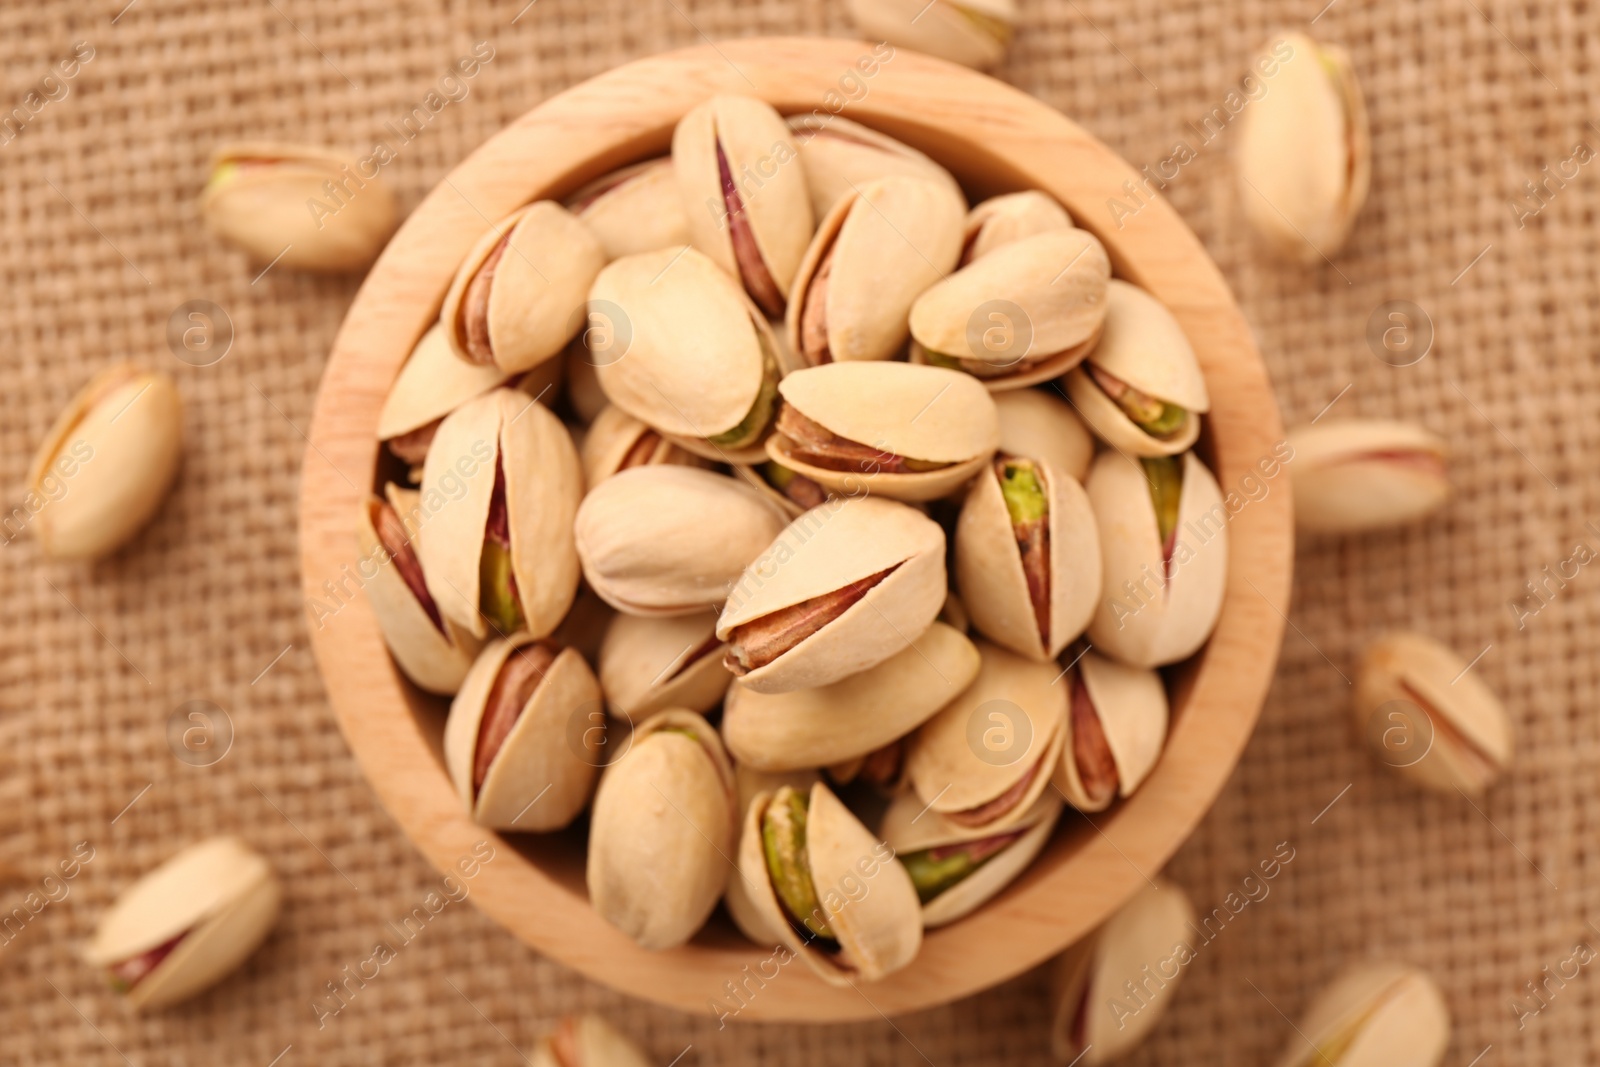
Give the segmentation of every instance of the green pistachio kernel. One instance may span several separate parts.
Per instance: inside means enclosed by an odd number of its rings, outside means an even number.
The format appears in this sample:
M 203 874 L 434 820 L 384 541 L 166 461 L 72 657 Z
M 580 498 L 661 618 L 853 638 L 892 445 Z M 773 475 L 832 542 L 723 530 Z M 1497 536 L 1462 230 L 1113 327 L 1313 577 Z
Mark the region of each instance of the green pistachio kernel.
M 939 859 L 934 858 L 934 850 L 924 850 L 903 856 L 901 860 L 911 877 L 921 903 L 926 904 L 948 890 L 975 871 L 981 864 L 974 862 L 968 852 L 962 851 L 951 854 Z
M 1177 526 L 1183 479 L 1183 465 L 1181 457 L 1155 457 L 1140 459 L 1149 488 L 1157 520 L 1159 537 L 1162 544 L 1166 545 Z
M 1000 487 L 1012 524 L 1019 525 L 1044 518 L 1048 511 L 1048 504 L 1043 485 L 1032 462 L 1028 460 L 1004 460 L 1002 466 Z
M 512 570 L 510 548 L 492 540 L 485 540 L 480 561 L 480 610 L 502 634 L 509 635 L 524 627 L 524 620 L 520 604 L 511 589 Z
M 788 913 L 800 922 L 815 936 L 832 939 L 834 935 L 826 923 L 810 872 L 806 838 L 809 797 L 785 786 L 774 796 L 763 816 L 762 837 L 766 863 L 773 887 Z

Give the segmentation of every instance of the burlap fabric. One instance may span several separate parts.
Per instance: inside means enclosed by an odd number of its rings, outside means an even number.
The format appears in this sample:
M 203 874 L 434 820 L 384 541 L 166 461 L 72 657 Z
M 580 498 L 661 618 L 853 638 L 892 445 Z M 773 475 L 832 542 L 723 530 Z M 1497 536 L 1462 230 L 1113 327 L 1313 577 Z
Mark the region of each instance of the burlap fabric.
M 326 351 L 357 284 L 257 269 L 203 234 L 194 200 L 212 147 L 237 136 L 367 146 L 438 84 L 448 65 L 487 39 L 495 57 L 385 170 L 408 208 L 489 133 L 554 92 L 639 55 L 731 35 L 848 33 L 840 4 L 569 0 L 462 5 L 103 0 L 6 5 L 0 13 L 0 111 L 26 110 L 0 138 L 3 397 L 0 474 L 7 510 L 22 498 L 27 460 L 55 413 L 93 371 L 122 356 L 175 372 L 187 401 L 187 466 L 170 507 L 130 551 L 91 570 L 43 564 L 25 533 L 0 550 L 0 857 L 10 869 L 0 902 L 9 913 L 85 840 L 94 855 L 0 950 L 0 1062 L 89 1064 L 514 1063 L 557 1014 L 604 1010 L 664 1063 L 1046 1063 L 1047 994 L 1038 974 L 935 1013 L 842 1028 L 728 1028 L 625 1000 L 522 948 L 465 903 L 451 903 L 336 1015 L 312 1005 L 440 883 L 375 802 L 337 731 L 312 664 L 297 586 L 294 511 L 305 430 Z M 1594 1060 L 1600 980 L 1567 962 L 1595 934 L 1600 678 L 1591 649 L 1600 626 L 1600 577 L 1566 562 L 1564 589 L 1548 579 L 1583 544 L 1600 551 L 1600 486 L 1590 462 L 1600 446 L 1595 173 L 1573 158 L 1599 143 L 1596 23 L 1585 3 L 1304 4 L 1186 0 L 1021 0 L 1022 27 L 1003 77 L 1073 116 L 1139 167 L 1194 150 L 1165 190 L 1220 263 L 1256 329 L 1291 424 L 1319 415 L 1393 415 L 1421 421 L 1450 438 L 1459 497 L 1440 518 L 1409 532 L 1303 547 L 1281 668 L 1258 733 L 1223 799 L 1169 868 L 1203 912 L 1255 893 L 1192 967 L 1174 1009 L 1134 1063 L 1258 1063 L 1275 1054 L 1312 992 L 1342 963 L 1371 954 L 1411 959 L 1440 979 L 1457 1022 L 1448 1064 L 1577 1064 Z M 1372 107 L 1373 197 L 1337 266 L 1288 270 L 1252 252 L 1230 184 L 1231 127 L 1215 119 L 1252 48 L 1275 27 L 1315 17 L 1314 33 L 1349 46 Z M 187 840 L 223 830 L 244 831 L 286 874 L 289 904 L 275 936 L 238 978 L 176 1012 L 131 1018 L 74 954 L 117 889 Z M 1391 625 L 1424 628 L 1456 647 L 1509 702 L 1521 742 L 1515 773 L 1482 804 L 1422 796 L 1378 768 L 1349 741 L 1344 708 L 1362 640 Z M 173 309 L 199 298 L 222 306 L 237 334 L 225 359 L 201 369 L 175 361 L 165 336 Z M 1432 351 L 1411 367 L 1380 361 L 1367 339 L 1375 308 L 1410 300 L 1432 318 Z M 227 755 L 210 767 L 175 759 L 168 720 L 197 699 L 225 708 L 235 732 Z M 1295 857 L 1269 884 L 1244 880 L 1285 841 Z M 69 80 L 58 72 L 78 41 L 93 49 Z

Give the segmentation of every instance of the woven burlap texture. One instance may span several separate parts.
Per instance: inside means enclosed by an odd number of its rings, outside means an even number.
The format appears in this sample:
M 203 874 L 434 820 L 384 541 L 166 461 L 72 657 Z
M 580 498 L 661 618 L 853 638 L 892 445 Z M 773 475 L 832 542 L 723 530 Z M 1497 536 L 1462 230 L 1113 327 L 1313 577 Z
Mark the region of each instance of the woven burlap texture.
M 0 902 L 8 913 L 84 840 L 94 858 L 0 950 L 0 1062 L 95 1064 L 513 1064 L 560 1013 L 603 1010 L 665 1063 L 1046 1064 L 1048 1002 L 1042 975 L 1032 975 L 942 1011 L 840 1028 L 717 1026 L 621 998 L 526 950 L 465 903 L 452 903 L 333 1016 L 312 1006 L 439 884 L 363 782 L 322 697 L 298 593 L 295 510 L 304 436 L 325 355 L 357 284 L 259 269 L 203 234 L 195 200 L 216 144 L 241 137 L 367 146 L 434 87 L 450 63 L 489 40 L 495 57 L 384 171 L 408 208 L 490 133 L 555 92 L 637 56 L 727 36 L 850 32 L 841 4 L 668 0 L 510 0 L 478 5 L 100 0 L 6 5 L 0 13 L 0 110 L 48 100 L 0 139 L 2 421 L 0 483 L 7 509 L 22 499 L 27 461 L 57 411 L 93 371 L 123 356 L 174 373 L 187 401 L 187 463 L 169 507 L 129 551 L 91 569 L 44 564 L 26 534 L 0 550 L 6 610 L 0 621 L 0 858 L 10 869 Z M 1600 140 L 1600 33 L 1586 0 L 1532 7 L 1493 0 L 1393 4 L 1191 0 L 1020 0 L 1021 28 L 1001 76 L 1073 117 L 1139 167 L 1168 159 L 1181 141 L 1198 152 L 1165 190 L 1223 268 L 1259 338 L 1289 423 L 1359 414 L 1416 419 L 1449 438 L 1458 498 L 1421 529 L 1300 547 L 1291 625 L 1262 723 L 1227 791 L 1168 871 L 1210 912 L 1285 841 L 1295 858 L 1193 963 L 1173 1009 L 1132 1063 L 1264 1063 L 1317 989 L 1341 964 L 1373 954 L 1412 960 L 1437 976 L 1456 1018 L 1449 1064 L 1575 1064 L 1594 1060 L 1600 981 L 1584 971 L 1532 1001 L 1525 988 L 1596 937 L 1600 812 L 1592 771 L 1600 751 L 1600 579 L 1586 570 L 1538 602 L 1523 587 L 1572 555 L 1578 541 L 1600 550 L 1600 485 L 1588 460 L 1600 447 L 1594 168 L 1527 199 L 1524 187 Z M 1315 17 L 1314 34 L 1348 46 L 1368 96 L 1375 145 L 1371 201 L 1335 265 L 1289 270 L 1260 256 L 1243 233 L 1228 157 L 1235 131 L 1198 132 L 1271 30 Z M 285 874 L 288 906 L 274 936 L 238 977 L 185 1007 L 148 1018 L 131 1017 L 75 954 L 115 892 L 185 841 L 227 829 L 245 833 Z M 1515 772 L 1483 802 L 1423 796 L 1375 766 L 1349 739 L 1345 708 L 1362 641 L 1388 627 L 1420 627 L 1455 647 L 1506 700 L 1520 736 Z M 175 361 L 166 342 L 169 315 L 191 299 L 220 304 L 237 332 L 226 358 L 202 369 Z M 212 767 L 179 763 L 168 743 L 169 720 L 188 701 L 213 701 L 232 719 L 232 749 Z M 1432 319 L 1433 347 L 1419 364 L 1391 367 L 1366 340 L 1375 308 L 1410 300 Z M 72 78 L 44 83 L 78 41 L 93 49 Z

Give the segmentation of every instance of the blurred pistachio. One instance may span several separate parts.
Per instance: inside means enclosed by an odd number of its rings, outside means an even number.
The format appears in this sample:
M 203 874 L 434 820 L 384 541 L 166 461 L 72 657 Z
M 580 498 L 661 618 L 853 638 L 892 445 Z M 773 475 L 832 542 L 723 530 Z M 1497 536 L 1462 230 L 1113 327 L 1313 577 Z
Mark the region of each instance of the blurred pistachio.
M 1450 1042 L 1451 1019 L 1442 995 L 1434 981 L 1421 971 L 1395 962 L 1357 965 L 1343 972 L 1315 1001 L 1288 1041 L 1276 1067 L 1438 1067 Z
M 1445 440 L 1420 427 L 1396 421 L 1354 419 L 1325 421 L 1293 430 L 1288 437 L 1294 459 L 1289 465 L 1295 500 L 1296 524 L 1302 532 L 1341 534 L 1389 528 L 1417 522 L 1444 506 L 1452 492 L 1446 469 L 1448 450 Z
M 849 0 L 848 8 L 863 36 L 920 51 L 974 68 L 987 69 L 1000 61 L 1009 45 L 1017 16 L 1015 0 Z

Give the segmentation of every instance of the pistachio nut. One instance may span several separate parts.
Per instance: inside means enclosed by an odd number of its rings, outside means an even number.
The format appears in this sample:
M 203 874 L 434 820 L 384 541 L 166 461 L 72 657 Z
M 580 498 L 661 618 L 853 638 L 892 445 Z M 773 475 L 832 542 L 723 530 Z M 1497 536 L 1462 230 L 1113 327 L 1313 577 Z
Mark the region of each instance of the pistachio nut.
M 834 493 L 857 496 L 864 492 L 912 503 L 947 497 L 973 478 L 991 458 L 1001 432 L 994 402 L 976 379 L 956 371 L 897 362 L 833 363 L 801 370 L 786 377 L 778 386 L 783 403 L 766 450 L 771 459 Z
M 1216 625 L 1225 591 L 1228 554 L 1228 517 L 1216 478 L 1191 451 L 1180 456 L 1133 459 L 1116 452 L 1102 452 L 1095 461 L 1085 486 L 1099 527 L 1103 569 L 1102 596 L 1088 633 L 1092 646 L 1129 665 L 1150 668 L 1181 661 L 1199 649 Z
M 993 196 L 977 204 L 968 213 L 964 224 L 963 247 L 959 262 L 964 267 L 1004 244 L 1041 233 L 1074 228 L 1068 212 L 1051 196 L 1037 189 Z
M 1440 643 L 1419 633 L 1395 632 L 1380 637 L 1366 646 L 1356 681 L 1352 710 L 1355 729 L 1372 747 L 1378 759 L 1421 786 L 1449 795 L 1457 790 L 1476 798 L 1499 778 L 1514 758 L 1514 739 L 1510 719 L 1502 703 L 1465 660 Z
M 910 307 L 923 292 L 954 268 L 961 249 L 964 202 L 947 184 L 917 178 L 891 176 L 844 193 L 822 221 L 797 271 L 786 314 L 787 343 L 808 365 L 892 358 L 906 345 Z
M 735 763 L 737 834 L 742 844 L 746 814 L 755 796 L 764 793 L 771 793 L 786 785 L 807 795 L 820 776 L 815 769 L 786 772 L 769 772 L 757 771 L 742 763 Z M 777 947 L 782 940 L 758 911 L 743 877 L 736 872 L 729 878 L 723 901 L 735 924 L 748 939 L 758 945 Z M 737 846 L 733 855 L 736 863 L 740 852 Z
M 445 418 L 426 457 L 422 481 L 423 502 L 432 515 L 415 542 L 429 590 L 443 614 L 480 638 L 492 628 L 503 637 L 523 629 L 536 637 L 547 636 L 560 622 L 573 601 L 580 575 L 572 525 L 582 492 L 582 473 L 570 436 L 555 415 L 517 390 L 499 388 L 468 402 Z
M 587 495 L 577 513 L 575 537 L 584 575 L 592 588 L 618 611 L 636 615 L 691 615 L 721 605 L 750 562 L 757 559 L 783 528 L 784 516 L 752 488 L 728 476 L 694 468 L 658 465 L 627 470 L 601 483 Z
M 1389 528 L 1419 521 L 1444 506 L 1452 494 L 1446 467 L 1449 447 L 1442 438 L 1416 425 L 1384 420 L 1330 420 L 1292 430 L 1288 438 L 1294 460 L 1289 465 L 1294 495 L 1296 526 L 1304 532 L 1342 534 Z
M 1082 483 L 1086 478 L 1095 453 L 1094 439 L 1072 406 L 1053 393 L 1042 389 L 1021 389 L 991 394 L 999 412 L 1000 430 L 999 451 L 1007 454 L 1032 457 L 1049 463 L 1055 468 Z
M 816 481 L 774 460 L 753 465 L 734 465 L 733 472 L 736 477 L 750 485 L 791 519 L 814 507 L 820 506 L 829 499 L 829 492 Z
M 608 922 L 648 950 L 672 948 L 687 942 L 709 917 L 728 882 L 736 822 L 733 770 L 715 730 L 699 714 L 668 708 L 635 727 L 631 747 L 605 770 L 593 807 L 587 863 L 587 884 L 593 906 Z
M 1056 682 L 1058 666 L 1027 659 L 996 645 L 979 641 L 980 668 L 972 684 L 916 732 L 908 742 L 907 769 L 912 788 L 930 811 L 966 830 L 982 830 L 984 837 L 1016 826 L 1045 791 L 1061 752 L 1067 708 L 1067 690 Z
M 1278 1067 L 1434 1067 L 1442 1062 L 1450 1040 L 1451 1016 L 1440 989 L 1426 973 L 1403 964 L 1384 962 L 1355 965 L 1345 970 L 1316 998 L 1277 1062 Z
M 413 467 L 421 467 L 442 418 L 464 403 L 505 382 L 508 375 L 497 367 L 471 364 L 458 359 L 451 350 L 443 325 L 436 322 L 424 334 L 401 369 L 380 411 L 377 436 L 399 460 Z
M 1102 244 L 1090 233 L 1074 228 L 1044 232 L 1004 244 L 926 290 L 913 305 L 910 317 L 913 361 L 968 371 L 994 390 L 1019 388 L 1058 377 L 1080 362 L 1098 340 L 1106 318 L 1110 261 Z
M 780 369 L 771 326 L 734 282 L 706 256 L 692 249 L 671 249 L 625 257 L 608 265 L 593 283 L 591 302 L 616 309 L 626 321 L 611 343 L 619 350 L 595 354 L 598 381 L 612 403 L 695 453 L 720 462 L 750 463 L 765 457 L 760 445 L 771 424 Z
M 872 497 L 832 501 L 793 520 L 746 569 L 729 593 L 715 632 L 729 647 L 723 661 L 746 688 L 762 693 L 780 693 L 823 686 L 875 666 L 907 648 L 933 621 L 946 595 L 945 540 L 941 527 L 911 507 Z
M 723 644 L 715 636 L 716 613 L 704 611 L 690 615 L 671 617 L 636 616 L 618 613 L 612 618 L 601 645 L 598 661 L 599 678 L 609 707 L 615 714 L 633 721 L 667 707 L 681 707 L 701 714 L 709 711 L 720 703 L 733 677 L 722 664 Z
M 565 396 L 572 411 L 584 425 L 590 424 L 609 403 L 599 381 L 595 357 L 590 351 L 587 343 L 588 331 L 582 331 L 568 345 L 564 358 L 565 382 Z
M 980 70 L 994 66 L 1004 57 L 1018 16 L 1014 0 L 851 0 L 847 5 L 861 35 L 874 40 L 882 40 Z
M 352 171 L 350 158 L 328 149 L 267 142 L 249 142 L 226 145 L 213 156 L 209 180 L 200 197 L 200 211 L 209 229 L 243 249 L 260 263 L 275 262 L 289 269 L 333 273 L 360 272 L 373 262 L 396 227 L 397 211 L 393 194 L 379 177 L 363 177 Z
M 384 497 L 373 495 L 363 502 L 358 530 L 361 558 L 379 563 L 376 575 L 364 585 L 388 648 L 404 675 L 427 692 L 450 696 L 458 690 L 481 646 L 479 639 L 441 613 L 429 590 L 413 543 L 418 525 L 421 494 L 389 483 Z
M 1369 191 L 1371 160 L 1371 142 L 1364 99 L 1345 49 L 1321 44 L 1302 33 L 1287 33 L 1263 51 L 1256 64 L 1276 64 L 1268 91 L 1244 110 L 1238 135 L 1236 164 L 1245 218 L 1257 233 L 1278 255 L 1312 264 L 1335 255 L 1346 239 Z
M 269 862 L 236 837 L 220 836 L 190 845 L 130 885 L 103 915 L 83 955 L 91 965 L 105 970 L 112 986 L 137 1010 L 162 1008 L 180 1002 L 217 983 L 243 963 L 267 937 L 278 915 L 282 888 Z
M 182 460 L 183 407 L 173 380 L 165 374 L 141 371 L 131 363 L 120 363 L 100 372 L 77 394 L 57 418 L 33 458 L 27 478 L 30 524 L 45 557 L 64 560 L 92 560 L 107 556 L 127 543 L 152 520 L 171 488 Z
M 441 315 L 453 353 L 468 363 L 496 366 L 508 373 L 527 370 L 559 354 L 580 326 L 588 290 L 607 258 L 596 234 L 563 207 L 551 201 L 539 201 L 519 209 L 493 226 L 476 244 L 459 267 L 444 300 Z
M 738 763 L 768 772 L 834 765 L 873 754 L 915 729 L 963 691 L 977 674 L 980 656 L 970 640 L 951 627 L 935 621 L 906 648 L 876 666 L 823 686 L 782 693 L 760 693 L 737 681 L 728 691 L 722 724 L 724 743 Z
M 1186 950 L 1195 916 L 1191 903 L 1180 887 L 1159 878 L 1142 887 L 1113 917 L 1058 958 L 1053 982 L 1055 1007 L 1051 1031 L 1052 1052 L 1060 1063 L 1095 1067 L 1122 1059 L 1146 1039 L 1170 1005 L 1184 974 L 1182 967 L 1193 955 Z M 1139 991 L 1139 1010 L 1131 1013 L 1125 1000 L 1129 983 Z M 1168 975 L 1168 961 L 1177 961 L 1177 972 Z
M 808 113 L 787 119 L 805 175 L 816 220 L 824 218 L 841 196 L 873 181 L 894 176 L 925 178 L 945 184 L 959 196 L 960 186 L 945 168 L 912 147 L 841 115 Z
M 712 97 L 686 114 L 673 132 L 672 157 L 692 244 L 730 277 L 738 280 L 767 318 L 782 319 L 786 300 L 815 223 L 805 177 L 788 125 L 769 104 L 754 97 L 724 94 Z
M 982 470 L 966 497 L 956 524 L 954 562 L 957 585 L 974 626 L 990 639 L 1029 658 L 1048 661 L 1082 633 L 1097 610 L 1102 580 L 1099 535 L 1087 494 L 1078 481 L 1043 460 L 1001 453 Z
M 623 470 L 659 464 L 705 467 L 706 461 L 662 436 L 660 432 L 613 405 L 608 405 L 594 418 L 584 438 L 580 454 L 586 485 L 591 488 Z
M 921 948 L 922 932 L 916 888 L 888 845 L 874 837 L 825 785 L 818 782 L 806 793 L 787 786 L 755 796 L 746 812 L 739 848 L 739 875 L 759 918 L 819 976 L 832 985 L 849 986 L 858 981 L 875 981 L 908 965 Z
M 604 1019 L 596 1014 L 563 1017 L 552 1031 L 540 1038 L 534 1049 L 531 1067 L 651 1067 L 651 1061 L 636 1044 L 616 1030 Z
M 1168 726 L 1168 700 L 1162 680 L 1156 672 L 1122 664 L 1085 650 L 1064 680 L 1070 691 L 1065 744 L 1053 777 L 1054 784 L 1069 803 L 1082 812 L 1098 812 L 1108 808 L 1117 797 L 1129 797 L 1153 769 L 1164 747 Z
M 1059 795 L 1047 789 L 1015 824 L 999 833 L 965 827 L 929 810 L 915 792 L 902 793 L 890 803 L 880 831 L 909 873 L 921 901 L 923 926 L 930 929 L 963 918 L 997 895 L 1030 865 L 1048 841 L 1063 805 Z
M 1064 385 L 1084 422 L 1106 443 L 1133 456 L 1168 456 L 1188 450 L 1198 438 L 1202 414 L 1210 409 L 1207 387 L 1194 352 L 1180 325 L 1165 306 L 1141 288 L 1113 278 L 1107 292 L 1108 309 L 1101 340 L 1085 361 L 1069 372 Z
M 688 223 L 679 193 L 673 162 L 670 157 L 660 157 L 614 171 L 577 191 L 567 201 L 567 208 L 591 229 L 599 240 L 608 260 L 667 247 L 678 247 L 690 243 Z

